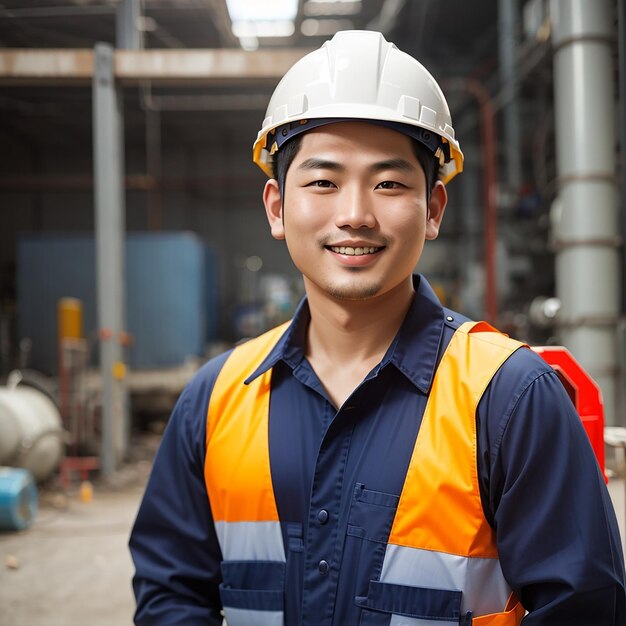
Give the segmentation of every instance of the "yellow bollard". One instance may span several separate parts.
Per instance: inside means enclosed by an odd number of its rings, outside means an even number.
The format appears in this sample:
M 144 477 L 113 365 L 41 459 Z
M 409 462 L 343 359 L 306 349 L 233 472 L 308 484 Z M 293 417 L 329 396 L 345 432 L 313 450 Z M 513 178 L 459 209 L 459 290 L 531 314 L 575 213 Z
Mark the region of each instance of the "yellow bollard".
M 80 501 L 83 503 L 90 503 L 93 498 L 93 487 L 91 481 L 84 480 L 80 486 Z
M 83 306 L 82 301 L 76 298 L 64 297 L 59 300 L 57 305 L 58 325 L 58 337 L 60 341 L 67 339 L 80 339 L 83 335 L 82 322 Z

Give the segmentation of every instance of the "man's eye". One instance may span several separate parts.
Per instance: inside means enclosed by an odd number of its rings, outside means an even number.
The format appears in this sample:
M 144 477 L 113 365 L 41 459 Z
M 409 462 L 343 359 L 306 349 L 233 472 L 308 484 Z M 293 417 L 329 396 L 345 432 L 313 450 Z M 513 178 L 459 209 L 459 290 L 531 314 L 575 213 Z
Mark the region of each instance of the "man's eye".
M 316 180 L 312 182 L 307 185 L 311 187 L 324 188 L 330 188 L 334 187 L 334 185 L 331 181 L 327 180 Z
M 393 181 L 383 181 L 376 186 L 376 189 L 386 189 L 384 190 L 399 189 L 405 186 L 403 184 Z

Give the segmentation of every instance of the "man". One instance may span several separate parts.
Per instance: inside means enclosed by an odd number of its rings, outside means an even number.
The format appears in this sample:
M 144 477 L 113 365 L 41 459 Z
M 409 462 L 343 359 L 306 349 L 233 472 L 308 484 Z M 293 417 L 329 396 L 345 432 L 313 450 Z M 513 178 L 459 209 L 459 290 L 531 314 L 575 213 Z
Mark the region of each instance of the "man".
M 255 148 L 255 160 L 270 177 L 263 196 L 272 236 L 285 242 L 304 279 L 306 294 L 292 321 L 209 362 L 183 392 L 164 435 L 131 538 L 138 624 L 220 624 L 222 608 L 229 626 L 366 625 L 562 625 L 614 626 L 626 623 L 623 557 L 615 518 L 606 488 L 581 423 L 555 373 L 534 353 L 483 323 L 475 324 L 441 306 L 424 277 L 412 275 L 426 240 L 436 239 L 447 202 L 445 183 L 461 170 L 463 158 L 443 95 L 430 73 L 375 32 L 344 31 L 296 64 L 277 86 Z

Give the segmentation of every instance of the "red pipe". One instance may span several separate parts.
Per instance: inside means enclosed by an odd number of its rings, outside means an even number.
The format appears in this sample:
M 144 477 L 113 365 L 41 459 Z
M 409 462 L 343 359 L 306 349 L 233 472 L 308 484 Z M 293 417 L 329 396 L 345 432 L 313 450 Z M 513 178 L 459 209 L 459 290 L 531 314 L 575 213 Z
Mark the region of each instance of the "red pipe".
M 456 80 L 444 81 L 445 86 L 449 88 L 457 87 L 472 96 L 478 102 L 480 113 L 481 149 L 483 204 L 484 241 L 485 287 L 485 316 L 487 321 L 495 322 L 498 310 L 498 301 L 496 277 L 496 262 L 495 255 L 497 232 L 497 168 L 495 114 L 493 103 L 489 93 L 480 81 L 472 78 L 464 78 Z
M 496 257 L 495 259 L 497 228 L 497 167 L 495 117 L 494 107 L 489 93 L 479 81 L 472 79 L 466 79 L 466 91 L 475 97 L 480 107 L 482 149 L 481 153 L 483 170 L 484 234 L 485 288 L 485 310 L 488 321 L 495 321 L 498 309 L 496 274 Z

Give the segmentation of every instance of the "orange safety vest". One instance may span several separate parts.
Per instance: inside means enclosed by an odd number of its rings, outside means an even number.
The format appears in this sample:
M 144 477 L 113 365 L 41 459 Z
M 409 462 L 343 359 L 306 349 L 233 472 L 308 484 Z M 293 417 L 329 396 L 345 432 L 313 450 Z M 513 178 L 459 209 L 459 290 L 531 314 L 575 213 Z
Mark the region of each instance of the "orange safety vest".
M 393 593 L 403 594 L 405 604 L 423 593 L 447 593 L 445 604 L 457 616 L 447 622 L 466 623 L 463 616 L 471 612 L 473 626 L 518 626 L 526 612 L 505 581 L 499 562 L 494 531 L 485 519 L 478 484 L 476 448 L 476 408 L 486 388 L 504 361 L 523 344 L 504 336 L 485 323 L 466 322 L 454 334 L 436 371 L 389 537 L 379 581 L 371 581 L 367 598 L 356 598 L 363 610 L 381 611 L 394 614 Z M 265 589 L 257 576 L 241 576 L 241 562 L 275 570 L 285 566 L 285 552 L 271 477 L 268 433 L 269 401 L 271 389 L 271 368 L 246 385 L 244 381 L 261 363 L 285 331 L 287 323 L 235 349 L 225 363 L 215 383 L 208 409 L 205 469 L 205 479 L 215 526 L 223 557 L 222 601 L 229 626 L 282 626 L 283 589 L 278 584 Z M 390 623 L 443 626 L 446 615 L 408 615 L 403 611 L 404 619 Z M 236 581 L 229 578 L 230 566 L 239 565 Z M 256 579 L 251 589 L 245 579 Z

